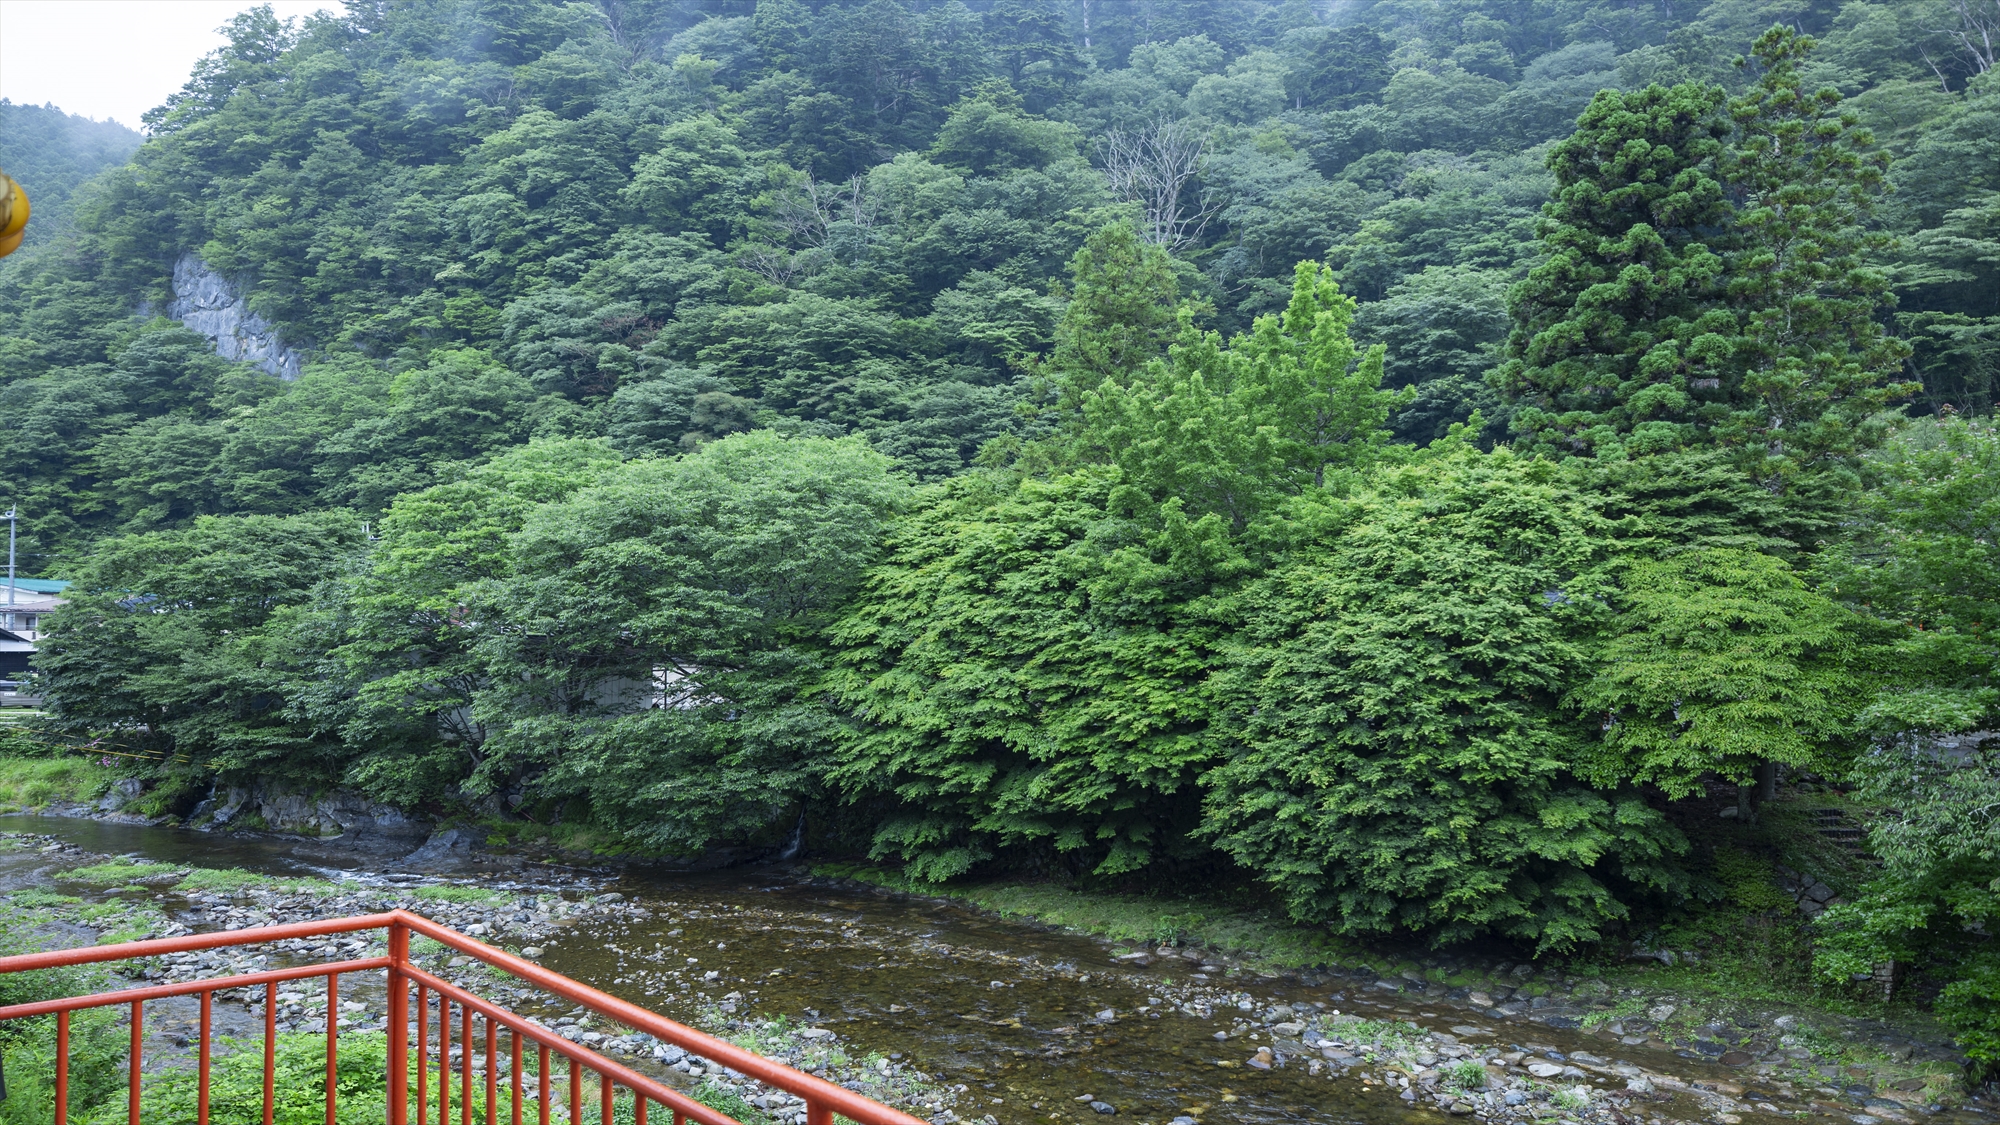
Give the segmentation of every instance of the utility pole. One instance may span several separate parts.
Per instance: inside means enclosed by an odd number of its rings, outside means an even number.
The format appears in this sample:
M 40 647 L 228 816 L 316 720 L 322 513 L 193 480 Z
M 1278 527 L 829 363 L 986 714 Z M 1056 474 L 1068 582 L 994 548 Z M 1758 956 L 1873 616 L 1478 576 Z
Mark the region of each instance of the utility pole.
M 11 629 L 14 619 L 12 611 L 16 603 L 16 547 L 17 508 L 11 505 L 5 516 L 9 523 L 9 542 L 7 572 L 7 602 L 8 610 L 6 627 Z

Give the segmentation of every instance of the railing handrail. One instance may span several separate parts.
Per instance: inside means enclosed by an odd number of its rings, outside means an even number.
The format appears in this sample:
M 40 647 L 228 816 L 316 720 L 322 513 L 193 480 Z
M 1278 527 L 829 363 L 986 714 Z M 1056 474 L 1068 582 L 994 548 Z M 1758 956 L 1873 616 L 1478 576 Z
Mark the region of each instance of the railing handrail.
M 929 1125 L 922 1120 L 826 1080 L 767 1059 L 734 1044 L 669 1019 L 513 955 L 405 909 L 397 909 L 385 913 L 266 926 L 0 957 L 0 975 L 11 973 L 382 929 L 406 928 L 610 1019 L 806 1100 L 819 1117 L 827 1110 L 866 1125 Z M 55 1013 L 63 1014 L 83 1008 L 132 1003 L 165 996 L 212 992 L 281 980 L 384 968 L 432 982 L 431 987 L 446 984 L 398 955 L 397 942 L 391 941 L 391 956 L 329 963 L 0 1007 L 0 1020 Z M 563 1048 L 591 1056 L 601 1074 L 608 1068 L 641 1077 L 577 1043 Z M 466 992 L 477 1005 L 505 1011 Z

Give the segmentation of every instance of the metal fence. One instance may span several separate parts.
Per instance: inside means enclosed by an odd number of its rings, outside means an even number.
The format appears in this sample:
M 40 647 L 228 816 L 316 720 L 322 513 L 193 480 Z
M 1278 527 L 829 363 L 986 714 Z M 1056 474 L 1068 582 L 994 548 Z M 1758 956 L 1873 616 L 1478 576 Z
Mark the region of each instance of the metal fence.
M 263 985 L 263 1123 L 272 1125 L 275 1108 L 278 984 L 321 977 L 327 982 L 325 1125 L 336 1125 L 339 984 L 343 975 L 379 971 L 387 976 L 387 1120 L 390 1125 L 450 1125 L 454 1107 L 461 1125 L 473 1125 L 475 1091 L 483 1082 L 484 1125 L 498 1125 L 503 1101 L 510 1125 L 521 1125 L 530 1111 L 538 1125 L 550 1125 L 557 1068 L 566 1069 L 567 1125 L 584 1125 L 585 1090 L 594 1084 L 599 1125 L 625 1119 L 647 1125 L 652 1107 L 667 1110 L 674 1125 L 738 1125 L 734 1118 L 419 967 L 410 958 L 411 936 L 421 935 L 585 1009 L 792 1094 L 806 1104 L 806 1125 L 831 1125 L 836 1114 L 859 1125 L 926 1125 L 921 1119 L 652 1013 L 404 910 L 385 913 L 0 958 L 0 974 L 136 959 L 192 951 L 386 929 L 388 954 L 0 1007 L 0 1021 L 55 1015 L 54 1123 L 65 1125 L 68 1116 L 70 1019 L 79 1009 L 130 1006 L 129 1123 L 140 1125 L 145 1003 L 189 994 L 199 998 L 197 1125 L 209 1125 L 214 994 Z M 524 1096 L 524 1071 L 534 1066 L 535 1093 Z M 461 1055 L 456 1074 L 450 1057 L 455 1025 Z M 483 1077 L 475 1077 L 475 1055 L 484 1052 Z M 500 1075 L 503 1058 L 508 1074 L 503 1098 Z

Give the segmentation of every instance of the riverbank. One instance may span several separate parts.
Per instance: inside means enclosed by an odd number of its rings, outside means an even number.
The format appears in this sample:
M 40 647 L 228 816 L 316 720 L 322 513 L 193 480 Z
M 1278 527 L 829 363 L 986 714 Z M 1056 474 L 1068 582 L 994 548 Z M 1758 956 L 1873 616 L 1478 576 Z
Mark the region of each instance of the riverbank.
M 404 908 L 521 956 L 539 960 L 550 945 L 578 934 L 652 922 L 658 910 L 602 888 L 605 880 L 568 872 L 537 872 L 536 886 L 463 882 L 440 875 L 407 875 L 355 880 L 201 867 L 92 853 L 48 834 L 0 833 L 0 857 L 33 855 L 36 883 L 0 896 L 0 950 L 14 952 L 235 930 Z M 689 1094 L 749 1125 L 801 1125 L 804 1103 L 672 1044 L 629 1030 L 529 987 L 421 937 L 412 952 L 424 968 L 553 1027 L 559 1034 L 683 1088 Z M 900 1108 L 948 1122 L 956 1094 L 906 1066 L 878 1066 L 878 1057 L 802 1020 L 736 1018 L 733 994 L 703 999 L 701 1029 Z M 317 939 L 292 939 L 147 959 L 112 967 L 93 988 L 190 981 L 296 963 L 386 955 L 386 936 L 370 933 Z M 275 1027 L 281 1035 L 324 1030 L 327 1015 L 325 982 L 308 978 L 279 991 Z M 344 987 L 336 1021 L 345 1036 L 386 1033 L 386 1001 L 379 986 L 358 978 Z M 263 1015 L 261 988 L 216 993 L 217 1036 L 254 1036 Z M 184 1047 L 187 1030 L 169 1009 L 149 1018 L 152 1033 Z
M 503 873 L 362 875 L 266 874 L 87 852 L 46 836 L 14 836 L 12 869 L 36 874 L 0 906 L 56 928 L 49 940 L 104 940 L 273 923 L 402 906 L 775 1057 L 792 1059 L 941 1123 L 1093 1122 L 1096 1102 L 1151 1125 L 1269 1118 L 1250 1101 L 1261 1083 L 1285 1082 L 1286 1095 L 1360 1107 L 1362 1120 L 1541 1122 L 1615 1125 L 1750 1121 L 1796 1116 L 1875 1122 L 1971 1121 L 1945 1067 L 1820 1074 L 1821 1058 L 1735 1061 L 1638 1033 L 1649 1015 L 1621 1016 L 1633 997 L 1604 994 L 1552 972 L 1513 977 L 1490 993 L 1423 980 L 1310 968 L 1288 972 L 1178 945 L 1019 939 L 1053 927 L 946 921 L 982 917 L 886 889 L 849 890 L 847 876 L 790 878 L 768 868 L 691 884 L 653 884 L 631 872 L 517 868 Z M 480 964 L 433 954 L 438 969 L 596 1047 L 661 1071 L 754 1122 L 789 1125 L 792 1107 L 776 1094 L 496 980 Z M 312 945 L 162 960 L 153 979 L 184 979 L 248 966 L 248 956 L 313 959 L 378 951 Z M 324 994 L 302 986 L 281 995 L 280 1027 L 308 1030 L 324 1024 Z M 1111 1057 L 1147 1059 L 1172 1050 L 1176 1061 L 1152 1083 L 1115 1085 Z M 383 1009 L 363 988 L 343 989 L 345 1026 L 359 1035 L 380 1030 Z M 1797 1029 L 1781 1023 L 1724 1029 L 1737 1050 Z M 977 1057 L 948 1046 L 964 1028 L 995 1041 Z M 261 1025 L 260 1008 L 222 1004 L 223 1016 Z M 1025 1064 L 1048 1072 L 1029 1084 L 1009 1084 L 1009 1070 Z M 1049 907 L 1046 888 L 1038 898 L 985 896 L 989 902 Z M 899 986 L 876 983 L 900 965 L 920 966 Z M 975 987 L 945 986 L 937 970 L 975 978 Z M 1725 1032 L 1696 1027 L 1696 1039 L 1720 1044 Z M 1657 1022 L 1667 1035 L 1683 1021 L 1667 1012 Z M 1157 1100 L 1163 1090 L 1181 1095 L 1170 1111 Z M 830 971 L 822 992 L 805 982 Z M 163 830 L 123 827 L 126 837 Z M 163 1019 L 162 1034 L 187 1033 Z M 988 932 L 1012 945 L 985 945 Z
M 99 798 L 119 779 L 117 770 L 86 758 L 73 756 L 27 758 L 0 755 L 0 813 L 45 809 L 51 806 L 85 807 Z
M 1268 914 L 1198 900 L 1093 894 L 1045 884 L 993 883 L 936 888 L 911 884 L 894 872 L 853 864 L 823 864 L 812 868 L 812 880 L 822 885 L 948 901 L 999 918 L 1095 937 L 1107 961 L 1133 968 L 1173 965 L 1196 981 L 1256 988 L 1285 978 L 1342 995 L 1364 1011 L 1373 1003 L 1409 1011 L 1429 1033 L 1451 1034 L 1452 1016 L 1589 1037 L 1608 1051 L 1644 1049 L 1722 1068 L 1749 1091 L 1782 1082 L 1802 1097 L 1890 1121 L 1961 1103 L 1962 1058 L 1915 1005 L 1873 1006 L 1843 996 L 1818 1004 L 1779 978 L 1745 980 L 1745 963 L 1713 949 L 1643 949 L 1644 960 L 1514 962 L 1474 954 L 1369 949 Z M 521 870 L 553 859 L 605 863 L 604 855 L 516 844 L 461 829 L 448 831 L 456 860 Z M 71 803 L 52 802 L 72 814 L 104 816 L 98 805 L 75 802 L 109 786 L 87 769 L 68 774 Z M 530 929 L 499 927 L 492 936 L 525 949 L 551 937 L 535 910 L 513 910 Z M 142 887 L 146 872 L 110 872 Z
M 1708 968 L 1699 953 L 1655 951 L 1642 960 L 1605 964 L 1588 960 L 1515 962 L 1474 954 L 1433 951 L 1414 957 L 1385 954 L 1264 914 L 1197 900 L 1089 893 L 1044 884 L 996 883 L 920 888 L 892 872 L 857 864 L 819 864 L 813 874 L 831 884 L 876 887 L 893 893 L 930 895 L 1011 920 L 1045 925 L 1098 938 L 1111 958 L 1129 964 L 1177 959 L 1224 979 L 1267 979 L 1289 974 L 1309 985 L 1330 985 L 1355 995 L 1588 1034 L 1612 1048 L 1644 1046 L 1738 1070 L 1747 1082 L 1782 1082 L 1886 1119 L 1959 1102 L 1967 1095 L 1965 1059 L 1940 1027 L 1915 1005 L 1814 1004 L 1767 989 L 1736 989 L 1734 967 Z

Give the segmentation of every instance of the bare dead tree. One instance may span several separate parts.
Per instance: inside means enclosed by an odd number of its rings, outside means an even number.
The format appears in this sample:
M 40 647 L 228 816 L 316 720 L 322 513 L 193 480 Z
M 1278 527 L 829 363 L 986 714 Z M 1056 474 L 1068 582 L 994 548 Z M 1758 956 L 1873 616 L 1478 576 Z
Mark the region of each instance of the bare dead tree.
M 810 252 L 796 253 L 777 247 L 760 244 L 749 244 L 738 251 L 737 258 L 740 265 L 780 287 L 789 287 L 795 278 L 812 275 L 818 255 Z
M 1944 29 L 1944 34 L 1953 40 L 1979 74 L 1989 73 L 2000 61 L 2000 0 L 1950 0 L 1949 8 L 1960 18 L 1957 28 Z
M 1175 120 L 1134 132 L 1113 130 L 1098 141 L 1097 152 L 1114 195 L 1140 205 L 1145 216 L 1141 234 L 1149 242 L 1172 252 L 1196 242 L 1221 203 L 1190 190 L 1204 160 L 1208 136 Z
M 848 223 L 862 232 L 865 239 L 871 234 L 880 212 L 880 199 L 869 187 L 866 177 L 857 173 L 841 184 L 817 180 L 809 171 L 801 182 L 778 197 L 775 208 L 777 222 L 795 242 L 815 248 L 825 248 L 837 223 Z

